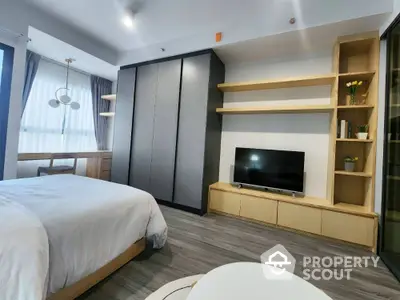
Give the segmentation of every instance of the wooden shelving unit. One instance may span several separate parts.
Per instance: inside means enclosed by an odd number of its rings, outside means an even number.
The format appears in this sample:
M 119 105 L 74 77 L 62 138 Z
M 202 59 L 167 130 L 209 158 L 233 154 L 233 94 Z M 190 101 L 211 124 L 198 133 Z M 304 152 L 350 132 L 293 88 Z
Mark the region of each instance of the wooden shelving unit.
M 282 106 L 260 107 L 254 107 L 232 108 L 217 108 L 215 112 L 222 114 L 264 114 L 271 113 L 275 114 L 282 113 L 316 113 L 320 112 L 321 113 L 332 112 L 334 109 L 334 107 L 330 105 L 304 105 L 302 106 Z
M 112 101 L 116 101 L 116 94 L 112 94 L 108 95 L 104 95 L 100 97 L 104 100 Z
M 359 80 L 371 80 L 374 75 L 375 75 L 375 71 L 363 71 L 359 72 L 355 72 L 343 73 L 339 73 L 339 78 L 342 80 L 350 81 Z
M 378 89 L 379 49 L 379 38 L 377 33 L 369 33 L 365 35 L 340 38 L 335 48 L 334 70 L 338 72 L 338 83 L 336 91 L 332 91 L 333 101 L 336 107 L 336 117 L 332 119 L 331 133 L 333 137 L 331 158 L 334 162 L 331 169 L 334 174 L 332 178 L 331 200 L 334 206 L 348 207 L 361 212 L 374 212 L 374 206 L 376 143 Z M 352 124 L 353 131 L 350 139 L 342 139 L 336 138 L 338 120 L 346 120 Z M 346 82 L 363 80 L 362 86 L 357 90 L 356 99 L 356 105 L 348 105 Z M 355 172 L 344 172 L 344 160 L 346 156 L 358 157 Z M 367 124 L 369 128 L 368 140 L 358 140 L 355 136 L 357 126 Z
M 378 32 L 339 38 L 334 48 L 332 74 L 317 76 L 248 82 L 228 83 L 219 84 L 218 88 L 224 92 L 236 92 L 298 87 L 331 85 L 331 100 L 329 105 L 283 106 L 224 108 L 216 108 L 218 114 L 246 114 L 315 113 L 330 112 L 330 140 L 329 145 L 326 199 L 305 198 L 296 200 L 263 192 L 251 192 L 244 189 L 236 189 L 220 183 L 210 186 L 210 211 L 217 211 L 242 217 L 322 235 L 364 245 L 375 251 L 377 239 L 377 216 L 374 211 L 377 111 L 378 106 L 379 50 L 380 42 Z M 337 138 L 338 120 L 346 120 L 350 122 L 353 130 L 346 139 Z M 364 82 L 357 90 L 355 104 L 350 103 L 346 83 L 355 80 Z M 369 125 L 368 140 L 356 140 L 355 127 L 366 124 Z M 349 156 L 358 158 L 354 172 L 344 171 L 344 159 Z M 268 218 L 259 212 L 261 207 L 273 212 Z M 240 197 L 225 197 L 225 193 L 240 194 Z M 400 176 L 390 176 L 390 180 L 400 180 Z M 320 209 L 322 213 L 317 215 L 315 209 Z M 256 202 L 255 197 L 264 199 Z M 400 143 L 400 141 L 390 141 L 394 143 Z M 316 225 L 310 229 L 311 224 Z
M 99 115 L 105 117 L 114 117 L 115 115 L 115 113 L 113 112 L 102 112 L 104 113 L 100 113 Z
M 375 141 L 371 139 L 364 140 L 358 139 L 348 139 L 350 138 L 343 139 L 337 138 L 336 141 L 339 142 L 345 142 L 362 143 L 371 143 Z
M 349 176 L 364 177 L 372 177 L 372 175 L 371 173 L 361 172 L 350 172 L 338 170 L 334 172 L 336 173 L 334 174 L 341 175 Z
M 337 108 L 339 110 L 348 110 L 365 109 L 371 109 L 375 107 L 374 105 L 338 105 Z
M 218 84 L 219 89 L 224 92 L 237 92 L 246 91 L 265 90 L 269 89 L 290 88 L 297 87 L 318 86 L 329 85 L 333 84 L 337 76 L 333 74 L 326 75 L 312 76 L 292 78 L 287 78 L 275 80 L 256 81 L 250 82 L 226 83 Z

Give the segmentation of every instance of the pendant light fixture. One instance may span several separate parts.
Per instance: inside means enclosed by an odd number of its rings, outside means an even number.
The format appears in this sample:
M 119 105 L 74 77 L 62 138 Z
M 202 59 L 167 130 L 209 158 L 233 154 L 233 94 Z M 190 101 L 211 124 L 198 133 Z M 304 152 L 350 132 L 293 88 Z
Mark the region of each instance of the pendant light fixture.
M 55 95 L 55 99 L 51 99 L 48 103 L 51 107 L 56 108 L 57 108 L 62 104 L 66 106 L 70 106 L 72 110 L 77 110 L 80 108 L 80 104 L 78 102 L 72 101 L 68 93 L 70 89 L 68 88 L 69 80 L 69 74 L 70 64 L 75 60 L 71 58 L 69 58 L 65 60 L 67 64 L 66 85 L 65 87 L 60 88 L 56 90 Z M 59 98 L 60 91 L 64 91 L 63 96 L 62 94 Z

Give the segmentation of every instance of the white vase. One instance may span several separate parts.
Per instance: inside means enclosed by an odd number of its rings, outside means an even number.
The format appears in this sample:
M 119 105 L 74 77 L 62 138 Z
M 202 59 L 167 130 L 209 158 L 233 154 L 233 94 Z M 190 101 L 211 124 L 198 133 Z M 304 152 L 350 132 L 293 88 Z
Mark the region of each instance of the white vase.
M 362 140 L 366 140 L 368 137 L 368 133 L 364 132 L 361 132 L 357 133 L 357 138 Z

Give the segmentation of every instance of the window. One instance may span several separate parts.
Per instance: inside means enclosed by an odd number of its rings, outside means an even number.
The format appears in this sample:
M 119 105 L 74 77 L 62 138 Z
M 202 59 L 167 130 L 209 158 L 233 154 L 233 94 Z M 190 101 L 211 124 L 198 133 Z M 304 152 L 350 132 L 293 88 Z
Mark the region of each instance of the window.
M 55 93 L 57 89 L 65 86 L 66 74 L 66 67 L 57 64 L 42 58 L 26 106 L 21 122 L 19 148 L 19 152 L 65 152 L 96 151 L 97 147 L 95 137 L 90 81 L 90 76 L 70 69 L 69 84 L 69 94 L 73 100 L 79 102 L 80 106 L 80 110 L 73 110 L 68 106 L 61 105 L 57 108 L 53 108 L 48 105 L 48 101 L 55 98 Z

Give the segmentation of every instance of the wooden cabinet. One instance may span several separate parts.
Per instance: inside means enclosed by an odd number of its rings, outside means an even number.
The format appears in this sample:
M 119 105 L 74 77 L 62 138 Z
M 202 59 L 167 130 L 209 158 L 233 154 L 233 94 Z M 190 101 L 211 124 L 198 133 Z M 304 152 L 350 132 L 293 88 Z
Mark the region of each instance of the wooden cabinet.
M 229 193 L 221 191 L 211 190 L 210 192 L 210 196 L 209 209 L 220 212 L 235 215 L 239 215 L 240 211 L 240 209 L 241 195 L 237 194 Z
M 242 217 L 273 224 L 276 224 L 277 220 L 277 201 L 249 196 L 242 196 L 241 201 L 240 216 Z
M 292 204 L 290 203 L 280 202 L 278 209 L 278 220 L 277 224 L 280 226 L 286 227 L 316 234 L 321 234 L 321 209 L 315 208 Z
M 89 177 L 109 181 L 111 176 L 111 158 L 95 157 L 91 158 L 87 158 L 86 172 L 86 176 Z
M 265 192 L 260 190 L 243 188 L 238 188 L 230 184 L 218 182 L 210 186 L 209 191 L 209 211 L 227 214 L 292 229 L 328 237 L 366 246 L 375 252 L 377 239 L 377 218 L 376 214 L 367 212 L 362 210 L 356 210 L 353 206 L 341 205 L 332 205 L 322 199 L 317 199 L 309 197 L 299 198 L 294 198 L 290 196 Z
M 322 234 L 329 237 L 372 247 L 375 243 L 375 231 L 375 220 L 376 219 L 372 218 L 357 216 L 338 212 L 328 211 L 322 211 Z

